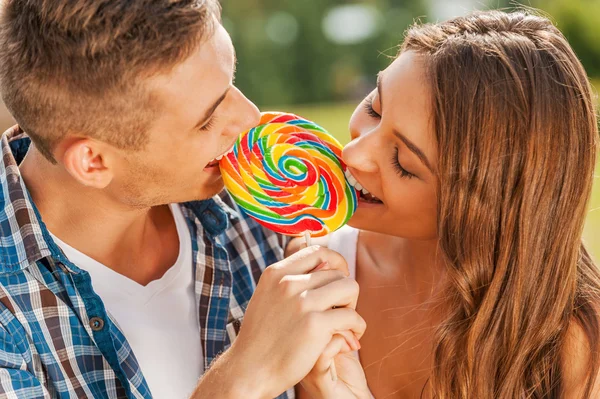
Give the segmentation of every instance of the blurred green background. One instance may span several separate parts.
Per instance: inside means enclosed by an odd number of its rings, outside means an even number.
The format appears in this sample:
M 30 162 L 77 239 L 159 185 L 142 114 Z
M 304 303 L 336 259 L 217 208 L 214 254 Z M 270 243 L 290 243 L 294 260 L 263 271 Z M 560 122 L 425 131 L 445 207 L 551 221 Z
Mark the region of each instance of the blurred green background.
M 375 0 L 353 1 L 329 0 L 222 0 L 224 25 L 230 33 L 236 49 L 239 62 L 235 84 L 262 109 L 290 111 L 315 121 L 329 130 L 344 144 L 349 140 L 347 125 L 354 108 L 375 86 L 375 73 L 385 68 L 396 53 L 406 27 L 416 20 L 437 21 L 464 14 L 476 9 L 502 8 L 508 10 L 520 7 L 519 2 L 511 0 Z M 565 35 L 584 65 L 598 92 L 600 83 L 600 0 L 532 0 L 522 3 L 528 7 L 536 8 L 553 20 Z M 596 259 L 600 262 L 600 162 L 584 236 Z
M 385 68 L 396 53 L 406 27 L 416 20 L 437 21 L 464 14 L 476 9 L 502 8 L 508 10 L 519 7 L 519 2 L 512 0 L 373 0 L 352 1 L 331 0 L 221 0 L 223 8 L 223 24 L 229 32 L 235 45 L 239 62 L 235 84 L 262 109 L 291 111 L 314 120 L 332 132 L 345 144 L 349 139 L 347 124 L 353 109 L 367 93 L 374 88 L 376 73 Z M 565 35 L 582 61 L 596 88 L 600 89 L 600 0 L 527 0 L 526 6 L 539 9 L 553 20 Z M 596 259 L 600 261 L 600 165 L 584 235 Z M 0 107 L 0 127 L 4 129 L 13 123 L 6 110 Z

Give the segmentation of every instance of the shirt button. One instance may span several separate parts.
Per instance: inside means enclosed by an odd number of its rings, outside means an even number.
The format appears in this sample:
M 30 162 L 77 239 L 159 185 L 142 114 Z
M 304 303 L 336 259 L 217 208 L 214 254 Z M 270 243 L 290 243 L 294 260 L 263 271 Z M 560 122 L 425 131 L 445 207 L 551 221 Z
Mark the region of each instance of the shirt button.
M 206 209 L 203 213 L 203 215 L 210 223 L 215 224 L 219 221 L 218 220 L 214 213 L 209 209 Z
M 102 318 L 98 317 L 92 317 L 89 322 L 90 326 L 91 327 L 93 331 L 99 331 L 103 329 L 104 325 L 104 321 Z

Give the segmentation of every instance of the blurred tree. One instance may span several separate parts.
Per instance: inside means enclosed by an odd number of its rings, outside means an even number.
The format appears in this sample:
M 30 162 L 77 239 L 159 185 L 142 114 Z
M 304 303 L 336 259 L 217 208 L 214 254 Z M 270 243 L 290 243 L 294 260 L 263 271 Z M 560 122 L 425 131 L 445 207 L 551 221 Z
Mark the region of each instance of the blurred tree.
M 362 97 L 374 87 L 376 73 L 390 64 L 387 56 L 395 55 L 405 29 L 416 19 L 427 21 L 427 15 L 435 15 L 435 9 L 450 9 L 446 0 L 365 0 L 359 1 L 325 0 L 222 0 L 224 24 L 232 36 L 239 61 L 236 84 L 254 101 L 261 106 L 353 101 Z M 571 43 L 590 75 L 600 77 L 600 24 L 596 23 L 600 15 L 600 0 L 482 0 L 478 1 L 462 0 L 456 8 L 464 14 L 473 8 L 516 8 L 522 3 L 528 6 L 538 7 L 555 21 Z
M 230 33 L 236 49 L 239 62 L 236 83 L 258 105 L 280 105 L 355 100 L 373 88 L 376 73 L 389 64 L 389 59 L 380 52 L 394 56 L 404 30 L 416 17 L 426 15 L 426 8 L 421 0 L 374 0 L 355 2 L 335 0 L 222 0 L 224 25 Z M 351 38 L 361 32 L 363 37 Z
M 592 77 L 600 78 L 600 23 L 600 0 L 504 0 L 494 3 L 496 7 L 505 6 L 508 10 L 523 7 L 532 7 L 537 9 L 544 15 L 552 20 L 565 36 L 583 64 L 588 74 Z
M 584 65 L 588 74 L 592 76 L 600 77 L 600 0 L 536 0 L 532 5 L 538 7 L 548 14 L 548 15 L 563 33 Z

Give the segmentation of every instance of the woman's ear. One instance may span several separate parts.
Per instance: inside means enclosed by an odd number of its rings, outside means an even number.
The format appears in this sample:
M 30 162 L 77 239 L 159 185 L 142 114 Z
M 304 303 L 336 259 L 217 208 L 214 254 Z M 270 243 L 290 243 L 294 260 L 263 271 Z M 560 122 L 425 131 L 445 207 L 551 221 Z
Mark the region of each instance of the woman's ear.
M 86 186 L 102 189 L 108 186 L 113 178 L 113 172 L 107 162 L 107 157 L 102 153 L 108 149 L 99 142 L 85 138 L 79 138 L 70 140 L 62 146 L 59 160 L 64 166 L 70 175 L 74 177 L 77 181 Z

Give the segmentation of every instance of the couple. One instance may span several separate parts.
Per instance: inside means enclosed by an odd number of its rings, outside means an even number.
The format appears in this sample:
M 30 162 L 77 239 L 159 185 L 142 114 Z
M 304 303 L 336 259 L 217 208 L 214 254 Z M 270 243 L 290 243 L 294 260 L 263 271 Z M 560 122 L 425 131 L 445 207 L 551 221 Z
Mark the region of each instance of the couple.
M 306 247 L 264 229 L 240 212 L 223 190 L 216 157 L 228 151 L 239 133 L 258 123 L 259 111 L 233 84 L 235 51 L 220 21 L 216 0 L 42 1 L 5 0 L 0 23 L 0 74 L 3 99 L 19 125 L 3 134 L 0 293 L 0 390 L 2 397 L 191 398 L 321 398 L 416 397 L 435 398 L 596 397 L 597 393 L 600 273 L 580 241 L 592 184 L 598 139 L 597 121 L 588 77 L 565 39 L 547 19 L 525 13 L 484 12 L 433 25 L 418 25 L 409 29 L 398 57 L 379 76 L 377 87 L 356 110 L 349 125 L 353 140 L 344 150 L 350 182 L 362 191 L 359 207 L 349 226 L 331 235 L 322 247 Z M 334 382 L 328 369 L 334 360 L 339 378 Z

